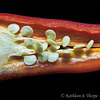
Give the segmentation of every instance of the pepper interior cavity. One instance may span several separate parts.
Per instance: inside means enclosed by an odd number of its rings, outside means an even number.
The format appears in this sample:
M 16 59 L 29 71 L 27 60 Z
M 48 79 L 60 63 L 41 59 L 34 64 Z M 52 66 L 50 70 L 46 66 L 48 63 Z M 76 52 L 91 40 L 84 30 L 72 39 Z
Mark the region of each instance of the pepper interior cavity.
M 2 33 L 8 33 L 6 34 L 12 35 L 14 45 L 12 45 L 13 51 L 12 49 L 13 53 L 14 54 L 10 54 L 9 57 L 9 58 L 13 56 L 22 56 L 24 60 L 24 63 L 27 65 L 33 65 L 38 61 L 42 63 L 47 62 L 48 62 L 52 63 L 57 61 L 59 57 L 65 57 L 64 55 L 68 55 L 66 57 L 68 57 L 74 54 L 77 49 L 80 50 L 84 49 L 82 50 L 86 51 L 84 53 L 88 52 L 92 46 L 94 42 L 94 40 L 90 40 L 88 44 L 87 42 L 87 45 L 81 44 L 76 45 L 72 48 L 70 48 L 69 44 L 71 40 L 69 36 L 67 36 L 63 37 L 61 42 L 58 43 L 56 40 L 56 34 L 53 30 L 49 29 L 44 33 L 47 39 L 42 43 L 36 39 L 32 38 L 32 35 L 34 38 L 34 30 L 29 26 L 24 26 L 20 29 L 19 25 L 15 24 L 11 24 L 8 26 L 8 30 Z M 19 35 L 18 33 L 17 35 L 18 31 L 20 31 Z

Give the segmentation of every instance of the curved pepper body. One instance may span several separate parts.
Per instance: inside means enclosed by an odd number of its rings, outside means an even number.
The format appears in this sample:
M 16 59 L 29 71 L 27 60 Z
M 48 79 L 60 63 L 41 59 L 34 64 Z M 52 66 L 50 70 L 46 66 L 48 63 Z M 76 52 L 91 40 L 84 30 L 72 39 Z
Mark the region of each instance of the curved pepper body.
M 23 16 L 11 14 L 0 14 L 0 32 L 2 29 L 6 29 L 9 24 L 15 23 L 19 25 L 21 27 L 25 25 L 29 25 L 30 26 L 34 29 L 34 35 L 36 38 L 37 39 L 42 38 L 40 39 L 45 39 L 45 34 L 44 34 L 47 29 L 51 29 L 55 31 L 57 36 L 56 42 L 57 41 L 61 41 L 62 38 L 66 35 L 70 37 L 71 38 L 71 42 L 70 44 L 71 46 L 75 44 L 83 43 L 86 44 L 90 40 L 94 40 L 95 42 L 94 47 L 100 47 L 100 25 L 92 24 L 88 24 L 75 22 L 63 20 L 52 19 L 48 19 L 29 17 Z M 82 61 L 78 61 L 74 62 L 71 61 L 67 58 L 63 58 L 60 62 L 60 60 L 56 62 L 52 63 L 43 63 L 41 64 L 36 67 L 32 66 L 28 66 L 23 63 L 19 61 L 19 62 L 11 65 L 11 71 L 7 71 L 6 69 L 1 69 L 0 74 L 0 80 L 12 78 L 17 78 L 21 77 L 38 75 L 47 74 L 64 73 L 82 73 L 95 71 L 100 70 L 100 59 L 99 57 L 95 58 L 95 56 L 92 60 L 90 57 L 90 59 Z M 93 52 L 97 52 L 98 55 L 100 53 L 99 48 L 92 51 Z M 16 70 L 13 71 L 13 69 L 17 69 Z M 90 53 L 92 52 L 90 51 L 89 51 Z M 17 65 L 17 68 L 16 67 Z

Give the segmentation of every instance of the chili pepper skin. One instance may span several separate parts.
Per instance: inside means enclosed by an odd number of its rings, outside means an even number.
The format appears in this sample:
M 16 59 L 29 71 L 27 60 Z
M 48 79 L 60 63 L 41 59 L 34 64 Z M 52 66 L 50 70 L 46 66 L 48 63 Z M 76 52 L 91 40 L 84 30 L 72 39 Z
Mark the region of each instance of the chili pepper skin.
M 57 38 L 61 38 L 67 34 L 69 36 L 70 36 L 72 41 L 74 42 L 75 41 L 82 42 L 86 41 L 84 42 L 91 40 L 89 39 L 93 39 L 96 42 L 100 42 L 100 25 L 92 24 L 88 24 L 75 22 L 62 20 L 53 19 L 49 19 L 37 18 L 23 16 L 11 14 L 0 14 L 0 22 L 5 23 L 3 24 L 16 23 L 22 26 L 23 25 L 29 25 L 34 28 L 35 33 L 39 33 L 38 34 L 34 34 L 35 36 L 39 35 L 37 36 L 44 36 L 43 32 L 47 29 L 52 29 L 56 32 L 57 36 Z
M 18 15 L 10 14 L 5 14 L 1 13 L 0 16 L 0 26 L 2 26 L 6 29 L 9 24 L 15 23 L 19 25 L 21 27 L 25 25 L 27 25 L 31 26 L 34 30 L 34 36 L 36 36 L 38 40 L 39 37 L 44 38 L 45 38 L 45 34 L 44 34 L 47 29 L 51 29 L 55 31 L 57 36 L 58 41 L 59 40 L 63 38 L 64 36 L 68 35 L 71 39 L 72 42 L 77 44 L 78 43 L 86 43 L 90 40 L 94 40 L 95 42 L 95 43 L 99 44 L 100 42 L 100 25 L 92 24 L 88 24 L 75 22 L 63 20 L 51 19 L 46 19 L 31 17 L 22 16 Z M 83 61 L 72 62 L 66 58 L 65 57 L 62 61 L 62 62 L 57 61 L 53 63 L 45 63 L 41 64 L 36 67 L 32 66 L 28 66 L 23 63 L 20 62 L 20 61 L 16 64 L 13 63 L 11 66 L 10 70 L 5 68 L 0 69 L 0 80 L 10 79 L 14 78 L 18 78 L 30 76 L 40 75 L 47 74 L 64 73 L 84 73 L 89 72 L 96 71 L 100 70 L 100 58 L 92 59 L 91 58 L 87 60 Z M 97 50 L 98 52 L 100 51 L 98 50 Z M 1 27 L 0 30 L 1 32 Z

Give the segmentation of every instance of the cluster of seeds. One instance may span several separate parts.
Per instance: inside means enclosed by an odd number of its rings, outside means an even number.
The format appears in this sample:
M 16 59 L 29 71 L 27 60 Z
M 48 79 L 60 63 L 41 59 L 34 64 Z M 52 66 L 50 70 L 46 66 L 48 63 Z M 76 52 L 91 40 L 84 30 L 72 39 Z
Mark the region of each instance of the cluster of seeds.
M 94 42 L 93 40 L 90 41 L 87 45 L 87 46 L 83 44 L 79 44 L 74 46 L 72 50 L 68 49 L 65 48 L 69 45 L 70 41 L 70 37 L 68 36 L 63 37 L 63 38 L 60 44 L 57 44 L 56 40 L 55 42 L 56 37 L 56 33 L 53 30 L 49 29 L 45 32 L 46 38 L 47 36 L 46 42 L 42 43 L 37 40 L 36 40 L 30 37 L 33 36 L 34 31 L 33 30 L 30 26 L 23 26 L 21 29 L 20 28 L 19 25 L 15 24 L 10 24 L 8 27 L 8 32 L 9 32 L 15 35 L 16 36 L 14 40 L 14 41 L 16 44 L 15 46 L 14 44 L 13 51 L 15 53 L 10 56 L 14 56 L 12 55 L 17 56 L 23 56 L 24 60 L 24 63 L 27 65 L 31 65 L 35 64 L 37 60 L 42 63 L 47 62 L 47 61 L 50 62 L 54 62 L 58 60 L 60 54 L 71 54 L 73 50 L 81 48 L 86 47 L 86 51 L 88 51 L 92 46 Z M 20 30 L 20 33 L 17 36 L 16 33 Z M 63 47 L 63 49 L 60 48 Z

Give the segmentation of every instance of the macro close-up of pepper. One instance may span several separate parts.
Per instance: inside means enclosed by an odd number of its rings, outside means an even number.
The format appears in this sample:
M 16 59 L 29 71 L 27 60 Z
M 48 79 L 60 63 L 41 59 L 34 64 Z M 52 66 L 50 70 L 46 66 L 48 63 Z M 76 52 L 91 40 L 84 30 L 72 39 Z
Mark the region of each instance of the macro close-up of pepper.
M 53 73 L 51 74 L 58 73 L 83 73 L 87 72 L 98 71 L 100 68 L 100 48 L 99 50 L 100 45 L 99 40 L 100 42 L 100 25 L 88 24 L 81 23 L 77 22 L 67 21 L 62 20 L 50 19 L 35 18 L 9 14 L 0 14 L 0 22 L 1 40 L 0 42 L 2 43 L 4 37 L 6 37 L 6 42 L 4 39 L 4 44 L 6 44 L 7 43 L 9 44 L 6 45 L 1 44 L 1 58 L 1 67 L 0 78 L 13 78 L 27 76 L 27 75 L 31 76 L 44 74 L 48 74 Z M 9 37 L 13 38 L 13 34 L 14 35 L 14 39 L 12 39 L 11 42 L 17 43 L 14 46 L 14 44 L 8 43 L 10 40 L 10 38 L 9 41 L 7 41 L 7 38 L 6 33 Z M 27 61 L 27 57 L 30 57 L 27 55 L 32 55 L 35 54 L 36 56 L 32 58 L 28 58 L 29 59 L 31 59 Z M 7 51 L 8 47 L 8 51 L 10 48 L 10 53 L 9 51 L 4 53 L 4 45 Z M 22 26 L 21 33 L 15 32 L 13 31 L 19 31 L 19 27 L 21 28 Z M 36 47 L 28 47 L 33 44 L 34 45 L 36 45 Z M 26 63 L 31 63 L 33 64 L 28 64 L 22 63 L 26 60 Z M 34 61 L 37 57 L 40 58 L 36 61 Z M 35 40 L 32 42 L 31 42 L 30 38 L 31 39 Z M 5 34 L 5 36 L 2 36 L 2 34 Z M 45 53 L 48 53 L 46 57 Z M 25 59 L 23 60 L 22 55 Z M 24 32 L 25 28 L 27 30 Z M 47 56 L 47 60 L 45 60 L 45 59 Z M 43 44 L 44 44 L 44 48 L 43 48 Z M 10 58 L 12 58 L 11 60 L 10 62 Z M 4 63 L 4 59 L 6 59 L 5 61 Z M 33 63 L 31 61 L 33 59 Z M 27 46 L 26 47 L 26 48 L 23 47 Z M 43 49 L 45 49 L 44 50 L 40 50 Z M 2 57 L 6 57 L 4 58 L 2 58 Z M 29 29 L 29 34 L 28 32 Z M 34 41 L 36 42 L 35 44 Z M 41 47 L 42 44 L 42 49 Z M 23 52 L 21 51 L 24 50 Z
M 51 97 L 55 100 L 64 99 L 80 99 L 78 98 L 85 99 L 95 99 L 99 98 L 100 88 L 99 90 L 100 70 L 100 17 L 99 12 L 100 8 L 99 4 L 100 2 L 99 0 L 75 1 L 71 0 L 64 3 L 58 1 L 56 6 L 53 2 L 42 4 L 38 9 L 37 2 L 32 3 L 28 2 L 22 6 L 19 2 L 16 2 L 16 5 L 8 4 L 9 2 L 4 3 L 4 6 L 1 2 L 0 9 L 0 84 L 1 94 L 7 95 L 11 98 L 16 97 L 21 97 L 35 98 L 42 97 L 47 99 Z M 1 95 L 4 97 L 6 96 Z M 10 96 L 13 95 L 13 97 Z
M 0 44 L 1 50 L 1 62 L 0 60 L 1 66 L 0 79 L 13 78 L 38 75 L 46 74 L 65 73 L 83 73 L 96 71 L 100 70 L 100 48 L 99 50 L 100 45 L 99 40 L 100 42 L 100 25 L 82 23 L 63 20 L 50 19 L 36 18 L 29 17 L 11 14 L 0 14 L 0 25 L 1 37 L 0 42 L 5 44 Z M 8 50 L 4 54 L 4 49 Z M 6 40 L 4 39 L 6 36 Z

